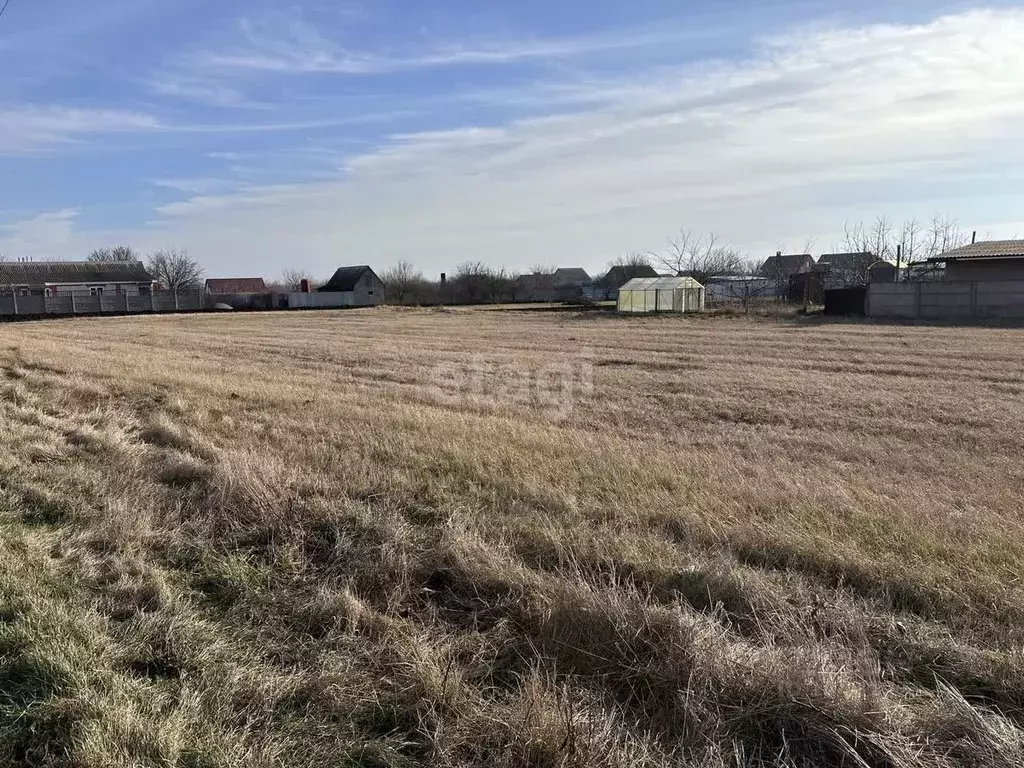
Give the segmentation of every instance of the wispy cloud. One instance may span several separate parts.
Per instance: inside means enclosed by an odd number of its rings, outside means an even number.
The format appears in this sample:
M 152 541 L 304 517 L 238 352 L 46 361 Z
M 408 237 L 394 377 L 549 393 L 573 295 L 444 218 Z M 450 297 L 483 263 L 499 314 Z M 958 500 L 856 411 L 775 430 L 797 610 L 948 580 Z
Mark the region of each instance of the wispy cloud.
M 43 213 L 6 224 L 0 224 L 0 256 L 12 255 L 40 258 L 68 254 L 68 247 L 72 248 L 80 238 L 73 227 L 80 213 L 78 208 L 69 208 L 56 211 Z
M 5 107 L 0 105 L 0 155 L 14 155 L 35 152 L 55 144 L 74 142 L 90 135 L 158 129 L 160 122 L 150 114 L 123 110 L 74 108 L 54 106 L 14 105 Z
M 197 52 L 189 56 L 184 63 L 194 72 L 261 72 L 265 73 L 370 75 L 395 73 L 410 70 L 466 65 L 504 64 L 541 59 L 561 59 L 618 50 L 649 48 L 653 46 L 674 45 L 713 34 L 705 28 L 648 29 L 570 37 L 503 40 L 482 39 L 467 43 L 435 43 L 413 49 L 386 51 L 365 51 L 340 44 L 297 16 L 288 16 L 272 21 L 242 20 L 239 26 L 240 42 L 220 49 Z
M 241 90 L 216 79 L 176 73 L 162 73 L 155 76 L 148 81 L 149 88 L 158 95 L 209 106 L 227 108 L 268 109 L 269 105 L 252 99 Z

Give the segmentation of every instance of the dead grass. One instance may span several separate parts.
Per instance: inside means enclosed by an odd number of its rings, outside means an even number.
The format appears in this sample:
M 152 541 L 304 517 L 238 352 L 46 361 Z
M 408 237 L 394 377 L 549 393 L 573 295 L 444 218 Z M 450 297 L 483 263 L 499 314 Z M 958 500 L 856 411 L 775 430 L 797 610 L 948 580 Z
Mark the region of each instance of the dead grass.
M 1023 588 L 1024 428 L 1024 330 L 901 327 L 739 319 L 632 318 L 495 311 L 377 310 L 368 312 L 61 321 L 5 327 L 0 353 L 0 765 L 73 766 L 353 765 L 628 766 L 1015 766 L 1024 762 Z

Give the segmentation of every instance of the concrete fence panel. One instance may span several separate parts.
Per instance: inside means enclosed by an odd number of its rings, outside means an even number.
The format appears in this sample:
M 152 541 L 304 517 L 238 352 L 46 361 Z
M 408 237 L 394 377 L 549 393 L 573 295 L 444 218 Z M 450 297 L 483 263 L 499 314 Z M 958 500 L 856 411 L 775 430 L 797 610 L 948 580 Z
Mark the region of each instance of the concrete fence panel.
M 868 312 L 869 317 L 948 320 L 1024 318 L 1024 281 L 938 281 L 920 283 L 872 284 L 869 289 Z

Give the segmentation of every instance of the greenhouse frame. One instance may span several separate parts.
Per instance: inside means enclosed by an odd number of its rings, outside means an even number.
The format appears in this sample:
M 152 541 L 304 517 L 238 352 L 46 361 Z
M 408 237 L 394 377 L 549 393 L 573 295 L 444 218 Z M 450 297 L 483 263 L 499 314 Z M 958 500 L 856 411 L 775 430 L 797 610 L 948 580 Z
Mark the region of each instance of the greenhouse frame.
M 704 311 L 705 305 L 706 289 L 697 281 L 689 277 L 658 277 L 654 278 L 636 278 L 629 281 L 619 290 L 618 309 L 619 313 L 643 313 L 666 312 L 682 313 Z

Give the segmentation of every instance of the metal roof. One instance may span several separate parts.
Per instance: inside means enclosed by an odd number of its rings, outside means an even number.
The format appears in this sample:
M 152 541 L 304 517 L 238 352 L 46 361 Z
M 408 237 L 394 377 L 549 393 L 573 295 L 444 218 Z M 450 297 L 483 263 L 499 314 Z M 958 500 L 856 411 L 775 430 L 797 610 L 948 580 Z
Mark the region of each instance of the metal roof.
M 938 261 L 972 259 L 1003 258 L 1024 258 L 1024 240 L 1002 240 L 1000 241 L 991 241 L 979 242 L 948 251 L 934 259 Z
M 601 281 L 607 288 L 616 289 L 628 282 L 631 279 L 637 277 L 657 277 L 657 272 L 651 265 L 642 265 L 624 266 L 620 265 L 612 267 Z
M 587 272 L 581 268 L 560 268 L 555 271 L 553 276 L 555 287 L 579 284 L 590 284 L 591 278 Z
M 639 291 L 703 288 L 701 284 L 693 278 L 687 277 L 652 277 L 650 278 L 635 278 L 626 283 L 620 290 L 625 291 Z
M 44 261 L 40 262 L 0 262 L 0 285 L 36 285 L 92 283 L 101 284 L 128 283 L 152 283 L 155 279 L 146 269 L 141 262 L 73 262 Z
M 356 285 L 366 272 L 370 272 L 376 276 L 372 269 L 367 265 L 353 266 L 339 268 L 328 282 L 318 290 L 321 292 L 346 292 L 353 291 Z
M 841 270 L 865 269 L 878 260 L 874 254 L 869 252 L 853 252 L 849 253 L 836 253 L 824 254 L 818 259 L 817 266 L 823 268 Z
M 266 289 L 264 278 L 231 278 L 217 279 L 206 279 L 206 290 L 212 294 L 241 294 L 264 293 Z
M 760 273 L 772 276 L 779 275 L 789 276 L 802 270 L 806 267 L 815 265 L 812 254 L 778 254 L 768 258 L 760 268 Z

